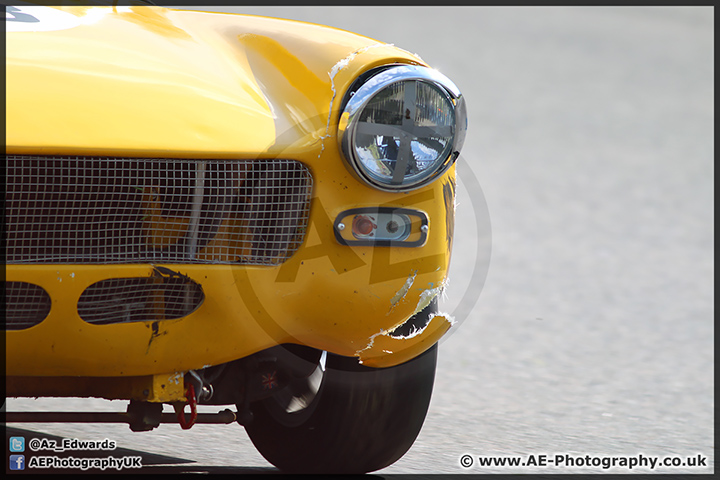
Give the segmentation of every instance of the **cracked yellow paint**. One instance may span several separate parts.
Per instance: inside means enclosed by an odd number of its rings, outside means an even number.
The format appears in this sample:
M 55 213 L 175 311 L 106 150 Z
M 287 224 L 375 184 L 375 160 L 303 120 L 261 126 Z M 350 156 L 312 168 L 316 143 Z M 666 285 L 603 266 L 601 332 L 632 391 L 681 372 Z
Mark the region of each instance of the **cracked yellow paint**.
M 396 365 L 410 360 L 426 350 L 439 341 L 442 337 L 454 323 L 450 317 L 443 314 L 438 314 L 433 316 L 427 326 L 406 337 L 392 337 L 388 331 L 382 331 L 372 336 L 371 341 L 366 347 L 355 354 L 363 365 L 373 367 L 384 367 Z
M 447 279 L 443 279 L 437 287 L 424 290 L 421 294 L 416 307 L 414 313 L 417 313 L 421 311 L 429 305 L 435 297 L 444 292 L 447 284 Z
M 417 269 L 410 274 L 410 275 L 403 286 L 393 297 L 390 301 L 391 305 L 390 313 L 401 300 L 405 298 L 409 291 L 417 275 Z

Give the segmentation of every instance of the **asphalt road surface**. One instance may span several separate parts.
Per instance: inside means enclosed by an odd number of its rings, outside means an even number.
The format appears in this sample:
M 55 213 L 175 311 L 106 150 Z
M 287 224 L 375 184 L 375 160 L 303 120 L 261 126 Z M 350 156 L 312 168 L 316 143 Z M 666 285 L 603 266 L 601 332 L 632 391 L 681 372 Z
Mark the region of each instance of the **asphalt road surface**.
M 424 428 L 408 455 L 379 473 L 714 473 L 714 270 L 713 7 L 552 8 L 548 7 L 322 7 L 217 8 L 212 9 L 297 19 L 355 31 L 413 52 L 454 80 L 467 99 L 470 127 L 461 162 L 456 242 L 445 310 L 454 311 L 459 327 L 442 342 L 435 391 Z M 113 438 L 124 449 L 143 452 L 151 463 L 173 472 L 195 471 L 247 473 L 276 472 L 253 448 L 241 426 L 198 425 L 186 433 L 176 425 L 164 425 L 150 433 L 133 433 L 124 425 L 24 425 L 13 425 L 47 435 L 89 439 Z M 124 402 L 11 399 L 10 409 L 125 411 Z M 685 466 L 650 468 L 646 466 L 603 468 L 603 458 L 648 459 L 678 458 Z M 480 466 L 493 457 L 518 458 L 529 464 L 523 467 Z M 566 463 L 553 466 L 558 454 Z

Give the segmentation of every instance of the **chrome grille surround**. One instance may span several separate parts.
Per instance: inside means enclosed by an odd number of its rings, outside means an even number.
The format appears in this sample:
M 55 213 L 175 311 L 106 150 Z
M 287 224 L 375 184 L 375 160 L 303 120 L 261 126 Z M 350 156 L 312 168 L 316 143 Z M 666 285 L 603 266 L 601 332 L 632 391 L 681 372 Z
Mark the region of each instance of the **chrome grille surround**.
M 18 156 L 8 155 L 6 159 L 5 230 L 7 264 L 98 263 L 176 263 L 278 265 L 291 256 L 302 243 L 308 222 L 312 180 L 309 169 L 300 162 L 280 159 L 258 160 L 203 160 L 194 159 Z

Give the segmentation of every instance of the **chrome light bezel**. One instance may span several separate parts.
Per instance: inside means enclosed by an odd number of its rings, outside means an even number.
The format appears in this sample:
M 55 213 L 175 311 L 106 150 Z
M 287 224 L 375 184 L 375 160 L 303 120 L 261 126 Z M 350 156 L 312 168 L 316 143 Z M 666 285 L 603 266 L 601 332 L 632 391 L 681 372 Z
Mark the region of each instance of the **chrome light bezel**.
M 340 116 L 338 127 L 338 138 L 343 156 L 355 176 L 373 187 L 383 191 L 394 192 L 409 191 L 431 183 L 446 172 L 455 161 L 464 142 L 467 128 L 467 118 L 464 98 L 455 84 L 448 78 L 436 70 L 427 67 L 415 65 L 384 66 L 361 75 L 357 81 L 362 84 L 349 91 L 347 100 Z M 436 164 L 421 175 L 416 175 L 414 180 L 408 181 L 405 175 L 399 184 L 395 177 L 389 182 L 382 182 L 368 172 L 356 154 L 355 144 L 360 115 L 373 98 L 386 88 L 397 83 L 410 81 L 424 82 L 429 84 L 445 96 L 453 109 L 454 118 L 451 144 L 447 157 L 436 160 Z

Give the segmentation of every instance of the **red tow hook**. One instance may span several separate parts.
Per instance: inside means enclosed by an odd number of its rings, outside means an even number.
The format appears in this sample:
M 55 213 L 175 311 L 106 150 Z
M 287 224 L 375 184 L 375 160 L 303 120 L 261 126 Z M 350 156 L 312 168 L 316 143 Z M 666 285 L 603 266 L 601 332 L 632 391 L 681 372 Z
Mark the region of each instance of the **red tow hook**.
M 190 420 L 186 421 L 184 410 L 185 405 L 174 404 L 173 406 L 178 419 L 178 421 L 182 429 L 189 429 L 196 423 L 197 417 L 197 400 L 193 385 L 189 384 L 188 388 L 185 395 L 188 399 L 186 403 L 190 405 Z

